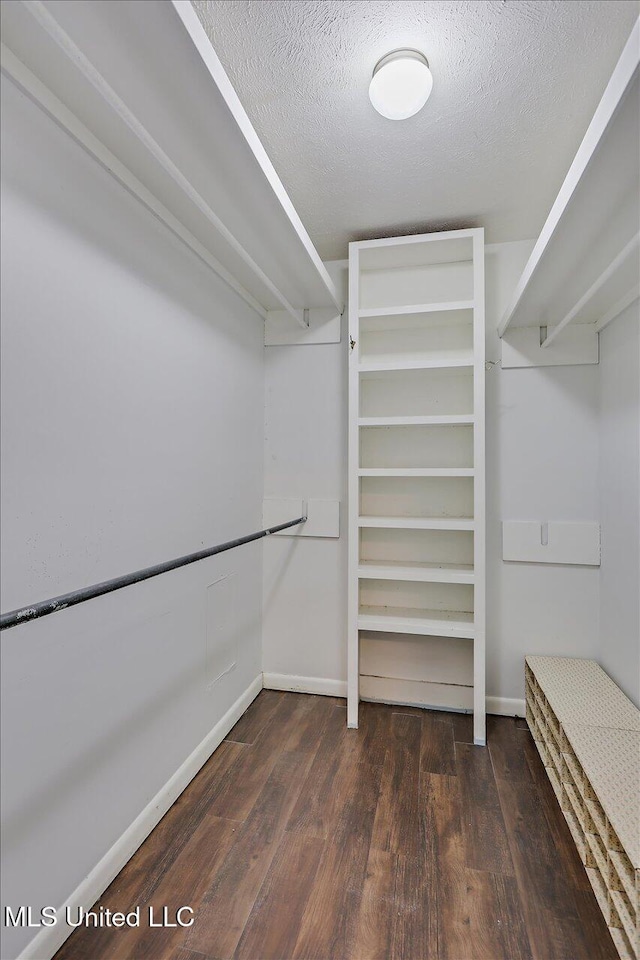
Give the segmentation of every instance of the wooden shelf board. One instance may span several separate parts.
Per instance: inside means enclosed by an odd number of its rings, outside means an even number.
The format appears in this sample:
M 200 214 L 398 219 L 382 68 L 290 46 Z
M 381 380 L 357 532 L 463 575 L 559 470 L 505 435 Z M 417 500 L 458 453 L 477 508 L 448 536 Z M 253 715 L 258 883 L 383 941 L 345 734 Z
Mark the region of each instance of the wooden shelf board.
M 468 425 L 473 424 L 475 419 L 473 414 L 455 415 L 408 416 L 376 417 L 361 417 L 358 422 L 360 427 L 391 426 L 434 425 Z
M 369 359 L 361 358 L 358 368 L 361 373 L 379 372 L 386 371 L 441 369 L 473 368 L 474 362 L 472 351 L 449 351 L 448 352 L 421 354 L 414 353 L 386 355 Z
M 382 632 L 404 633 L 418 635 L 451 637 L 473 639 L 474 635 L 473 614 L 460 612 L 420 610 L 414 608 L 394 607 L 360 606 L 358 617 L 358 629 Z
M 468 468 L 360 468 L 357 474 L 361 477 L 443 477 L 447 478 L 456 477 L 474 477 L 474 472 L 473 468 Z
M 420 304 L 361 309 L 358 316 L 362 319 L 380 317 L 402 316 L 418 314 L 423 314 L 443 311 L 470 310 L 474 309 L 475 303 L 473 300 L 464 300 L 462 301 L 449 301 Z
M 400 529 L 462 531 L 474 531 L 474 518 L 442 518 L 375 516 L 359 516 L 357 525 L 362 528 L 377 528 Z
M 358 575 L 360 579 L 376 579 L 441 583 L 450 583 L 473 584 L 474 580 L 474 571 L 472 565 L 463 565 L 428 563 L 408 563 L 401 561 L 381 561 L 361 560 L 358 569 Z

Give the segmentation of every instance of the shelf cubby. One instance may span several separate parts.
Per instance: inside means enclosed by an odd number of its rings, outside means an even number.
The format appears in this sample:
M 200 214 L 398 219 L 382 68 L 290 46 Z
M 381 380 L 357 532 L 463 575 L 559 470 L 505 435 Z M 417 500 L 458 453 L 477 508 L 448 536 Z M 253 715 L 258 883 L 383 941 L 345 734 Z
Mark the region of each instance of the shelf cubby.
M 429 582 L 410 580 L 391 580 L 364 578 L 359 580 L 359 623 L 362 628 L 426 635 L 466 637 L 473 636 L 473 586 L 465 583 L 439 582 Z
M 397 426 L 365 427 L 360 429 L 360 469 L 374 468 L 387 469 L 395 468 L 432 469 L 446 470 L 473 469 L 473 427 L 469 425 L 413 425 L 409 426 Z
M 431 416 L 459 416 L 474 417 L 474 380 L 472 366 L 463 367 L 410 369 L 360 371 L 359 394 L 359 418 Z
M 404 517 L 434 517 L 465 519 L 473 519 L 473 477 L 438 477 L 424 478 L 368 477 L 362 476 L 360 480 L 360 491 L 359 510 L 361 516 L 388 516 L 392 514 Z
M 640 798 L 637 791 L 640 778 L 640 712 L 594 661 L 555 657 L 527 657 L 525 667 L 526 713 L 528 724 L 612 937 L 622 960 L 636 960 L 640 957 L 639 940 L 640 903 Z
M 461 530 L 405 528 L 391 527 L 387 528 L 367 527 L 360 530 L 359 556 L 361 562 L 388 563 L 394 560 L 402 564 L 435 564 L 440 563 L 447 566 L 472 567 L 474 559 L 474 540 L 472 531 Z
M 440 312 L 429 312 L 366 317 L 360 316 L 360 361 L 361 367 L 380 361 L 390 362 L 395 358 L 415 361 L 419 359 L 445 365 L 451 359 L 467 358 L 473 363 L 473 309 Z
M 474 300 L 473 245 L 471 236 L 456 240 L 443 239 L 438 241 L 394 243 L 385 243 L 377 247 L 373 245 L 361 251 L 359 279 L 359 310 Z

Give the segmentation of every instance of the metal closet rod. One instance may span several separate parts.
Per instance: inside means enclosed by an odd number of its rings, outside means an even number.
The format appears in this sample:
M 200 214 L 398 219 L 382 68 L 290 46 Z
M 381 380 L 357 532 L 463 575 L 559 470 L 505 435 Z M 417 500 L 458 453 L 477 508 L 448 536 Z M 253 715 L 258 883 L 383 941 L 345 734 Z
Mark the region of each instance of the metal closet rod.
M 305 522 L 308 517 L 304 516 L 299 518 L 199 551 L 116 578 L 90 586 L 4 614 L 0 615 L 0 630 L 4 630 L 120 589 L 201 560 L 221 553 Z

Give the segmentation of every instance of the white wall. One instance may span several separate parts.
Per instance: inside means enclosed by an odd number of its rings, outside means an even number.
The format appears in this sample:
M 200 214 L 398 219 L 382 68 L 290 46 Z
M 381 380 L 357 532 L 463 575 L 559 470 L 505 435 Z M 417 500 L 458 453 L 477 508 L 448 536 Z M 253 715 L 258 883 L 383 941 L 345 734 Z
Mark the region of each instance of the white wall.
M 498 363 L 487 374 L 487 695 L 521 699 L 524 695 L 523 659 L 526 654 L 596 657 L 598 653 L 599 571 L 597 567 L 502 562 L 501 520 L 533 520 L 598 521 L 598 367 L 594 365 L 502 369 Z M 486 257 L 487 283 L 487 359 L 500 359 L 500 343 L 495 331 L 531 249 L 529 242 L 489 246 Z
M 637 301 L 600 333 L 600 507 L 602 556 L 600 594 L 600 634 L 599 659 L 602 665 L 636 704 L 640 707 L 640 307 Z
M 598 520 L 598 374 L 595 366 L 502 370 L 498 363 L 487 372 L 487 577 L 488 583 L 487 696 L 507 700 L 524 698 L 523 659 L 526 653 L 551 653 L 589 657 L 598 655 L 599 574 L 597 568 L 510 564 L 502 562 L 501 523 L 503 519 Z M 343 691 L 346 678 L 346 493 L 347 344 L 344 332 L 341 345 L 267 348 L 266 357 L 265 495 L 342 497 L 342 524 L 340 541 L 271 541 L 265 545 L 264 672 L 311 678 L 321 688 Z M 495 329 L 533 245 L 530 241 L 490 246 L 486 256 L 487 304 L 487 358 L 499 361 L 500 346 Z
M 3 105 L 2 504 L 3 612 L 261 528 L 263 485 L 263 322 L 7 81 Z M 2 634 L 3 904 L 60 905 L 261 671 L 262 544 L 257 543 Z M 14 958 L 35 931 L 5 929 L 1 957 Z M 215 684 L 216 677 L 235 660 L 237 667 Z
M 347 390 L 347 316 L 344 312 L 341 343 L 265 348 L 265 497 L 340 500 L 340 539 L 271 537 L 264 543 L 264 580 L 263 669 L 269 674 L 331 679 L 334 691 L 346 693 L 346 614 L 347 578 L 346 526 Z M 346 300 L 346 265 L 338 262 L 326 265 Z

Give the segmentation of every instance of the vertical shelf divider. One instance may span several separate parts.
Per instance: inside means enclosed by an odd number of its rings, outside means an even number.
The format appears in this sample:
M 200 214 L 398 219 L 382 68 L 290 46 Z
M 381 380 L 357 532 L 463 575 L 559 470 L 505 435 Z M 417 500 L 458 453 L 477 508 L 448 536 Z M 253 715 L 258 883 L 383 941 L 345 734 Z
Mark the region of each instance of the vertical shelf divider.
M 486 639 L 486 521 L 485 410 L 485 289 L 484 266 L 484 231 L 477 231 L 473 238 L 474 300 L 473 338 L 474 352 L 474 512 L 475 523 L 474 532 L 474 564 L 475 582 L 474 605 L 474 744 L 486 745 L 486 700 L 485 685 Z
M 358 727 L 359 687 L 359 633 L 357 624 L 359 596 L 358 568 L 359 562 L 359 528 L 358 524 L 359 508 L 359 420 L 360 414 L 359 391 L 359 250 L 357 244 L 349 244 L 349 375 L 348 398 L 349 409 L 348 426 L 348 502 L 349 508 L 348 529 L 348 648 L 347 715 L 347 725 L 351 728 Z

